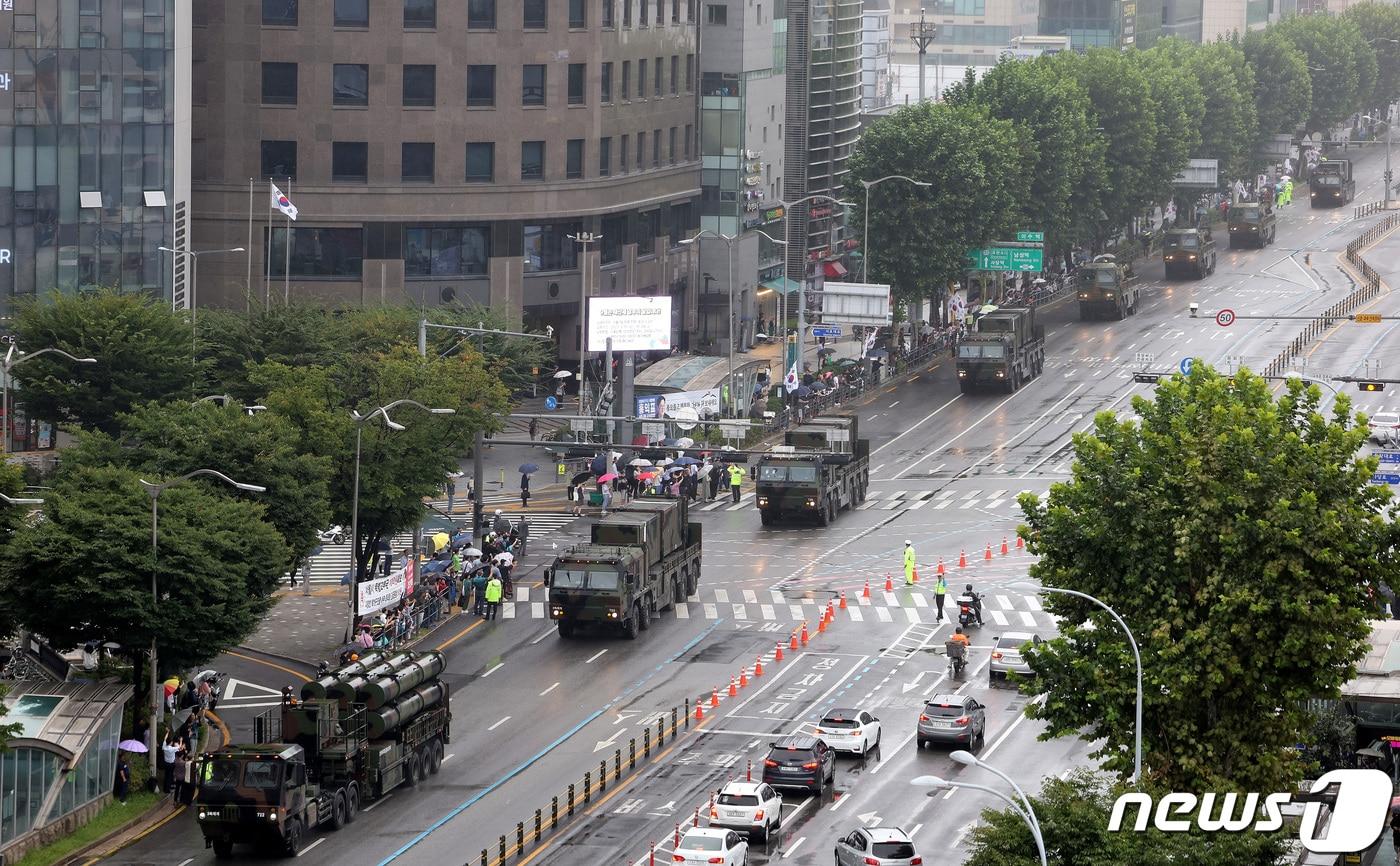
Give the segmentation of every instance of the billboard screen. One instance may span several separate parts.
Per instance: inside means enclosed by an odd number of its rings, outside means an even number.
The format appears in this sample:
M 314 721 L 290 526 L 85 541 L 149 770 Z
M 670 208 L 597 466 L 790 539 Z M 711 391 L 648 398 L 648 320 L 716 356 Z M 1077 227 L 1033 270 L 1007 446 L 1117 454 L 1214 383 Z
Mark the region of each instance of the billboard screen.
M 617 351 L 650 351 L 671 349 L 671 296 L 625 297 L 595 297 L 588 300 L 588 329 L 587 350 L 597 352 L 606 351 L 608 338 L 612 338 L 612 350 Z

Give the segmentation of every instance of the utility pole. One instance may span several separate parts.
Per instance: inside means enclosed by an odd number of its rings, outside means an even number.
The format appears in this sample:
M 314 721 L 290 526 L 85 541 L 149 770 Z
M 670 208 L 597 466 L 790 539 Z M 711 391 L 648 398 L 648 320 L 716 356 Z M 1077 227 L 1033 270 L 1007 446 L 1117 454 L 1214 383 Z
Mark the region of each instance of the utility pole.
M 579 390 L 579 415 L 585 415 L 585 363 L 588 339 L 587 304 L 589 293 L 588 288 L 588 276 L 591 269 L 588 256 L 588 248 L 590 244 L 598 244 L 603 239 L 601 235 L 590 232 L 581 232 L 576 235 L 568 235 L 569 239 L 580 245 L 581 249 L 580 265 L 581 275 L 581 298 L 580 309 L 578 386 Z
M 937 37 L 937 25 L 926 22 L 924 13 L 921 8 L 921 14 L 919 22 L 911 27 L 911 38 L 917 48 L 919 60 L 919 78 L 918 99 L 921 104 L 925 99 L 925 64 L 926 54 L 929 46 Z

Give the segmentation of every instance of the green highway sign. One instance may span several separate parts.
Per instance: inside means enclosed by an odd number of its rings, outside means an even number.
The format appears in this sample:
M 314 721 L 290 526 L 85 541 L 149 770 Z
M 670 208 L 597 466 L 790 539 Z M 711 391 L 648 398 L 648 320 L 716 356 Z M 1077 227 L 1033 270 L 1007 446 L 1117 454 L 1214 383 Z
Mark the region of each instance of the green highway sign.
M 968 256 L 969 268 L 975 270 L 1000 271 L 1039 271 L 1043 269 L 1043 250 L 1036 248 L 993 247 L 969 251 Z
M 1031 242 L 1044 243 L 1044 233 L 1039 231 L 1021 231 L 1017 233 L 1016 240 L 1019 242 Z

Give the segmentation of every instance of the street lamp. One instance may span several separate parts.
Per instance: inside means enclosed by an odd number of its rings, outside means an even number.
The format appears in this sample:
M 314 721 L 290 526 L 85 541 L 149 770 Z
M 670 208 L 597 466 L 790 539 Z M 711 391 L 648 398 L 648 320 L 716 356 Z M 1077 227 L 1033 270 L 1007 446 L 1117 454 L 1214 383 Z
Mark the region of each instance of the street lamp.
M 358 506 L 362 431 L 365 424 L 380 417 L 389 430 L 400 431 L 407 428 L 389 418 L 388 412 L 401 405 L 408 405 L 435 415 L 454 415 L 456 410 L 449 408 L 431 408 L 414 400 L 403 398 L 374 409 L 363 415 L 352 409 L 350 413 L 356 432 L 354 474 L 352 500 L 352 543 L 351 552 L 352 580 L 350 584 L 348 604 L 350 611 L 349 627 L 347 631 L 347 642 L 353 637 L 354 619 L 357 614 L 355 598 L 360 577 L 358 550 Z
M 230 395 L 224 394 L 218 395 L 210 395 L 203 397 L 191 402 L 190 406 L 196 406 L 201 403 L 206 402 L 218 403 L 221 406 L 227 406 L 236 399 Z M 245 404 L 241 407 L 245 410 L 246 414 L 251 415 L 258 411 L 262 411 L 267 409 L 265 405 L 255 404 L 251 405 Z
M 728 262 L 728 371 L 729 409 L 731 417 L 737 416 L 737 405 L 735 397 L 734 366 L 734 297 L 733 244 L 740 236 L 729 236 L 705 228 L 689 239 L 684 239 L 680 243 L 687 246 L 694 244 L 703 236 L 709 235 L 726 243 Z
M 790 247 L 786 251 L 784 269 L 785 278 L 790 279 L 791 244 L 790 231 L 792 220 L 792 207 L 812 201 L 827 200 L 844 208 L 853 206 L 853 203 L 840 200 L 832 196 L 824 194 L 813 194 L 793 201 L 777 200 L 784 208 L 784 230 L 785 244 Z M 797 286 L 798 298 L 797 352 L 796 358 L 799 375 L 802 367 L 806 322 L 806 297 L 805 293 L 806 273 L 806 245 L 803 243 L 803 272 Z M 786 334 L 786 320 L 782 326 Z
M 265 486 L 241 483 L 218 471 L 206 468 L 196 470 L 161 484 L 155 484 L 140 478 L 140 484 L 151 497 L 152 505 L 152 625 L 152 637 L 149 652 L 149 676 L 151 723 L 147 735 L 147 743 L 150 765 L 150 779 L 157 779 L 157 761 L 156 734 L 162 715 L 162 702 L 158 686 L 158 654 L 154 616 L 159 603 L 157 579 L 158 539 L 158 498 L 167 488 L 199 476 L 212 477 L 241 491 L 259 493 L 265 492 Z
M 954 750 L 949 757 L 956 762 L 965 766 L 976 767 L 989 771 L 1009 784 L 1018 796 L 1033 824 L 1035 832 L 1040 833 L 1041 829 L 1036 815 L 1025 792 L 1010 776 L 980 759 L 967 750 Z
M 955 784 L 938 776 L 927 775 L 914 778 L 910 781 L 911 786 L 933 788 L 927 796 L 932 796 L 934 791 L 963 787 L 991 794 L 1009 805 L 1012 809 L 1028 826 L 1036 843 L 1041 864 L 1047 866 L 1047 858 L 1044 842 L 1038 823 L 1030 809 L 1028 800 L 1025 808 L 1003 792 L 987 786 L 963 782 Z
M 4 377 L 3 386 L 3 395 L 0 399 L 0 411 L 3 411 L 3 422 L 4 426 L 3 437 L 3 453 L 9 454 L 11 447 L 11 438 L 12 422 L 9 398 L 11 371 L 17 365 L 50 352 L 58 354 L 75 362 L 84 364 L 97 363 L 95 358 L 78 358 L 59 348 L 45 348 L 32 353 L 21 353 L 16 357 L 17 344 L 11 343 L 0 366 L 3 370 Z
M 866 282 L 868 262 L 870 256 L 868 242 L 869 216 L 869 204 L 871 188 L 886 181 L 898 179 L 922 188 L 929 188 L 932 183 L 919 181 L 903 175 L 890 175 L 871 181 L 860 181 L 865 190 L 864 223 L 864 230 L 862 244 L 862 256 L 861 283 Z
M 1370 115 L 1364 115 L 1363 119 L 1373 122 L 1379 122 L 1385 124 L 1386 134 L 1386 148 L 1385 153 L 1386 157 L 1384 175 L 1384 209 L 1388 210 L 1390 206 L 1392 183 L 1391 158 L 1391 148 L 1393 141 L 1393 128 L 1389 119 L 1376 118 Z
M 589 244 L 599 244 L 603 240 L 603 235 L 590 232 L 581 232 L 577 234 L 566 235 L 569 239 L 582 246 L 582 257 L 580 262 L 581 274 L 581 300 L 580 309 L 578 386 L 579 390 L 579 416 L 585 415 L 585 392 L 586 378 L 584 374 L 588 325 L 586 317 L 588 294 L 588 274 L 590 269 L 587 257 Z
M 1326 387 L 1331 390 L 1334 396 L 1340 396 L 1338 389 L 1328 381 L 1315 377 L 1307 375 L 1295 370 L 1289 370 L 1282 375 L 1285 380 L 1297 380 L 1319 385 Z
M 1136 668 L 1135 743 L 1134 769 L 1132 780 L 1135 785 L 1140 781 L 1142 760 L 1143 698 L 1143 669 L 1138 645 L 1130 629 L 1118 613 L 1106 603 L 1091 595 L 1073 590 L 1036 584 L 1025 581 L 1018 581 L 1010 586 L 1012 590 L 1036 594 L 1048 592 L 1070 595 L 1092 602 L 1110 614 L 1127 637 L 1133 652 Z
M 0 500 L 11 505 L 40 505 L 46 501 L 41 498 L 12 497 L 0 492 Z
M 191 261 L 189 298 L 192 333 L 191 337 L 192 361 L 196 358 L 196 340 L 195 327 L 197 312 L 197 270 L 199 257 L 203 255 L 234 253 L 242 253 L 246 251 L 243 247 L 211 250 L 201 250 L 179 249 L 163 246 L 159 246 L 158 250 L 178 256 L 188 257 Z

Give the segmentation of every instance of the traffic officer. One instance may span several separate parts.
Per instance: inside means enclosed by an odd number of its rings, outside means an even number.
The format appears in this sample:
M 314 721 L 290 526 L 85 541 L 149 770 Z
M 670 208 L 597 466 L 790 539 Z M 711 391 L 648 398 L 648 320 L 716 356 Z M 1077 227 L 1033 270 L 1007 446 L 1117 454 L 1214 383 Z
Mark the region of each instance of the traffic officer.
M 486 585 L 485 595 L 487 606 L 486 620 L 495 620 L 500 609 L 503 592 L 503 585 L 499 574 L 493 567 L 490 578 Z
M 906 540 L 904 550 L 903 563 L 906 585 L 913 585 L 916 579 L 915 574 L 916 564 L 915 557 L 915 553 L 910 540 Z
M 941 622 L 943 618 L 943 610 L 945 597 L 947 590 L 947 585 L 945 575 L 938 575 L 934 589 L 937 614 L 937 621 Z
M 727 469 L 729 476 L 729 480 L 732 497 L 732 501 L 737 504 L 740 501 L 742 480 L 745 473 L 744 469 L 736 464 L 730 463 Z

